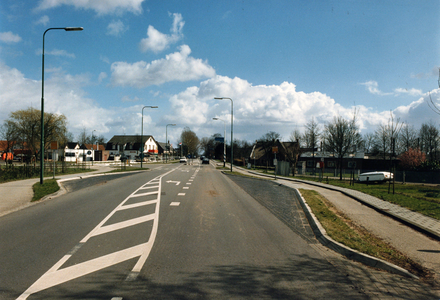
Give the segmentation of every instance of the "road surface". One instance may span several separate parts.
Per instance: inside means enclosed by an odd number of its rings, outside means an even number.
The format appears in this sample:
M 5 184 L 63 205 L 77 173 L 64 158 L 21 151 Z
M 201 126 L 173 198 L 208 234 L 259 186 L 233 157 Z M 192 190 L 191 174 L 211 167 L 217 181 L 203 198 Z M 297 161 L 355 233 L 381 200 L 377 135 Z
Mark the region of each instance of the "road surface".
M 428 299 L 433 295 L 417 283 L 401 277 L 374 270 L 349 261 L 318 244 L 311 234 L 298 206 L 286 202 L 289 213 L 268 200 L 290 199 L 288 189 L 282 190 L 268 181 L 231 178 L 222 174 L 211 165 L 201 165 L 196 160 L 193 165 L 176 164 L 158 165 L 151 170 L 111 180 L 103 179 L 91 185 L 86 181 L 66 182 L 67 194 L 0 218 L 0 299 L 7 299 L 284 299 L 368 299 L 393 295 L 401 299 Z M 261 199 L 273 204 L 266 205 Z

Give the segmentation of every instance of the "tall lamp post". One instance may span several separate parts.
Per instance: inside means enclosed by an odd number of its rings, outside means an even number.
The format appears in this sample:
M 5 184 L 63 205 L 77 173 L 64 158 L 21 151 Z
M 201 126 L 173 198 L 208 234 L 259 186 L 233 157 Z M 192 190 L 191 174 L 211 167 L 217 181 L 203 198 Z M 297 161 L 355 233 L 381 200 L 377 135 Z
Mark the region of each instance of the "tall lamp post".
M 40 153 L 40 184 L 43 184 L 44 170 L 44 64 L 45 42 L 45 34 L 50 30 L 54 30 L 77 31 L 82 31 L 84 27 L 63 27 L 61 28 L 50 28 L 46 30 L 43 34 L 43 38 L 42 59 L 42 86 L 41 109 L 41 130 Z
M 223 161 L 224 163 L 223 167 L 225 167 L 226 157 L 226 121 L 219 118 L 213 118 L 213 120 L 219 120 L 223 122 L 224 124 L 224 154 L 223 152 L 224 157 Z
M 225 97 L 216 97 L 213 99 L 220 100 L 229 99 L 231 102 L 231 171 L 232 173 L 233 159 L 233 100 L 231 98 Z
M 146 108 L 158 108 L 158 106 L 144 106 L 142 109 L 142 113 L 141 130 L 141 167 L 142 169 L 143 161 L 144 151 L 143 134 L 143 109 Z
M 169 146 L 167 145 L 169 145 L 167 137 L 167 127 L 170 126 L 176 126 L 176 124 L 167 124 L 166 127 L 166 149 L 164 150 L 168 151 L 166 153 L 166 164 L 167 162 L 168 154 L 169 152 L 169 148 L 168 150 Z
M 93 133 L 97 130 L 93 130 L 92 133 L 92 149 L 91 149 L 93 154 L 92 157 L 92 167 L 95 159 L 94 141 L 94 137 Z M 98 148 L 98 146 L 96 150 L 97 152 Z

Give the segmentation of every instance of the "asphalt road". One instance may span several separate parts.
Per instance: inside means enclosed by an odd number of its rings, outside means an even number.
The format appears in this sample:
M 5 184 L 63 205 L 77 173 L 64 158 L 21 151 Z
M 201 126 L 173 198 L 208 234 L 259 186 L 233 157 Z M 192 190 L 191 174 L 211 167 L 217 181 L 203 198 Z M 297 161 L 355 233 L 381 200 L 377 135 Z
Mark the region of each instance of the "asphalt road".
M 375 285 L 383 287 L 392 283 L 386 275 L 349 261 L 325 249 L 315 241 L 288 189 L 279 187 L 268 181 L 227 177 L 209 165 L 182 165 L 170 164 L 157 166 L 150 171 L 98 182 L 93 185 L 76 182 L 66 183 L 69 193 L 0 218 L 0 299 L 7 299 L 270 299 L 369 299 L 373 295 L 390 295 L 385 287 L 373 294 L 366 292 L 372 280 L 376 280 Z M 409 293 L 407 299 L 415 299 Z

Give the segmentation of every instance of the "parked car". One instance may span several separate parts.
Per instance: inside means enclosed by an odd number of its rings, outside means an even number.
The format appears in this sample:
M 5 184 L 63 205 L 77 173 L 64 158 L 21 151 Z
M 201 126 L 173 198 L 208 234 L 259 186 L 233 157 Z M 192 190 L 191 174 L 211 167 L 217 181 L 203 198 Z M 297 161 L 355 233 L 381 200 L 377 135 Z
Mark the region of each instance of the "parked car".
M 209 164 L 209 159 L 205 157 L 204 159 L 203 157 L 202 164 Z
M 382 182 L 391 180 L 394 178 L 394 174 L 390 172 L 382 172 L 375 171 L 377 172 L 369 172 L 360 174 L 358 180 L 361 182 Z
M 180 159 L 180 163 L 187 163 L 187 161 L 186 157 L 181 157 Z

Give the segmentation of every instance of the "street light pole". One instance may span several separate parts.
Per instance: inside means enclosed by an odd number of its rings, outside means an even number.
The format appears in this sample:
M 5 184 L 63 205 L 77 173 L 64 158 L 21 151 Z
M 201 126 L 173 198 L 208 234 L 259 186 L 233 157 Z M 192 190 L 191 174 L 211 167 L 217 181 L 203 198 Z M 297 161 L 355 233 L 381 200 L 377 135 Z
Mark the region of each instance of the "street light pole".
M 141 130 L 141 169 L 143 165 L 144 148 L 143 137 L 143 109 L 147 107 L 150 108 L 158 108 L 158 106 L 144 106 L 142 109 L 142 113 Z
M 224 163 L 223 167 L 225 167 L 226 157 L 226 121 L 223 120 L 219 118 L 213 118 L 213 120 L 219 120 L 223 122 L 224 124 L 224 154 L 223 152 L 224 157 L 223 161 Z
M 49 28 L 43 33 L 43 37 L 42 60 L 42 86 L 41 109 L 41 123 L 40 125 L 41 129 L 40 152 L 40 184 L 43 184 L 44 170 L 44 64 L 45 38 L 45 34 L 50 30 L 54 30 L 77 31 L 82 31 L 84 27 L 65 27 L 61 28 Z
M 216 97 L 213 99 L 220 100 L 229 99 L 231 102 L 231 171 L 232 173 L 233 159 L 233 100 L 231 98 L 225 97 Z
M 176 124 L 167 124 L 166 127 L 166 150 L 165 148 L 166 152 L 166 164 L 167 162 L 168 154 L 169 150 L 168 147 L 169 149 L 168 143 L 169 145 L 167 137 L 167 127 L 170 126 L 176 126 Z
M 95 130 L 93 130 L 92 133 L 92 149 L 91 149 L 93 154 L 92 155 L 92 166 L 93 166 L 95 158 L 94 142 L 94 137 L 93 132 L 97 131 Z M 98 151 L 98 146 L 97 149 Z

